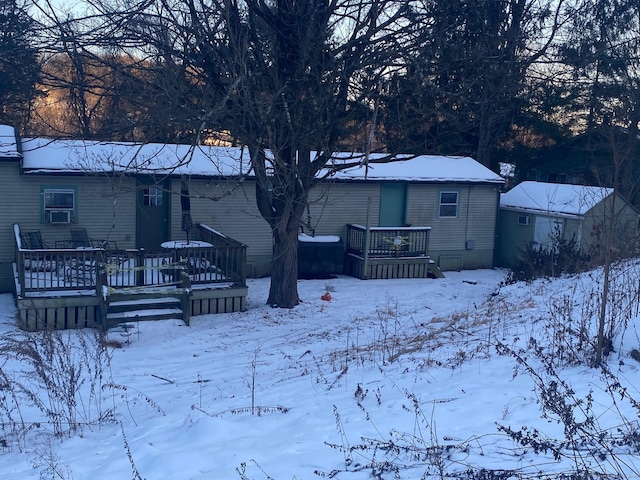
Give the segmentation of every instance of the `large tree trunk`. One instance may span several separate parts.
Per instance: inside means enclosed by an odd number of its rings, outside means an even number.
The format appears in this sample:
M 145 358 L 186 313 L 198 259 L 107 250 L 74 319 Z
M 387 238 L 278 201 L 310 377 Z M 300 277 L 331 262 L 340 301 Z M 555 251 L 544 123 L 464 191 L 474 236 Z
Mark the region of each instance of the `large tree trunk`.
M 271 267 L 271 279 L 269 295 L 267 302 L 269 306 L 284 308 L 294 308 L 299 302 L 297 287 L 297 259 L 298 233 L 297 229 L 289 229 L 285 226 L 277 226 L 273 231 L 273 255 Z

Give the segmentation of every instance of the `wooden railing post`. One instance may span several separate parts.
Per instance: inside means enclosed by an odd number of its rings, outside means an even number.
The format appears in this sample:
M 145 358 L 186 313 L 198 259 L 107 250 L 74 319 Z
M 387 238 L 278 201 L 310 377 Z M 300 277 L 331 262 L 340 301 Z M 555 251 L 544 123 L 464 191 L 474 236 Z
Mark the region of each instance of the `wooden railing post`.
M 135 267 L 134 271 L 135 275 L 134 274 L 135 280 L 135 286 L 145 286 L 145 252 L 144 248 L 136 250 L 135 257 Z
M 96 265 L 97 269 L 96 276 L 96 292 L 99 303 L 99 320 L 100 326 L 103 331 L 106 331 L 108 327 L 107 323 L 108 301 L 108 279 L 107 268 L 105 264 L 105 257 L 104 250 L 97 252 L 97 260 Z
M 181 305 L 182 315 L 184 323 L 188 326 L 190 325 L 191 309 L 191 298 L 192 294 L 191 287 L 191 282 L 188 273 L 183 270 L 181 272 L 181 284 L 183 291 L 181 295 Z

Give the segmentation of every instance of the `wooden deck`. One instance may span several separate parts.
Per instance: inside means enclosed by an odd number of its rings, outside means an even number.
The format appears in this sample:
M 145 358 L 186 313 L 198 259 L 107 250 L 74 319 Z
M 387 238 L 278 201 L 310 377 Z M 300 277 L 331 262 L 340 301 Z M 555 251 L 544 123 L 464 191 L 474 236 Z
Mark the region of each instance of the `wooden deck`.
M 117 251 L 98 248 L 29 250 L 22 247 L 18 225 L 14 229 L 16 241 L 16 260 L 14 264 L 14 277 L 21 328 L 31 331 L 49 329 L 84 328 L 106 328 L 133 318 L 142 319 L 180 318 L 188 324 L 192 315 L 246 311 L 246 247 L 206 226 L 198 225 L 198 239 L 208 243 L 211 247 L 165 249 L 157 251 L 150 251 L 134 249 Z M 147 306 L 144 314 L 141 306 Z
M 368 229 L 360 225 L 348 224 L 347 229 L 347 234 L 345 264 L 345 273 L 360 279 L 426 278 L 440 278 L 445 277 L 429 256 L 428 251 L 430 227 L 372 227 Z

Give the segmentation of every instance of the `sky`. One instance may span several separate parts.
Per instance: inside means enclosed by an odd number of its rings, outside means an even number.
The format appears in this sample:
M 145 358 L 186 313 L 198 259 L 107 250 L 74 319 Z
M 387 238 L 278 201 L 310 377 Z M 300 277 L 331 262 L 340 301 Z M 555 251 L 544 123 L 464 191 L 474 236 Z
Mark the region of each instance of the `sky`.
M 61 332 L 45 368 L 48 384 L 78 385 L 75 408 L 52 394 L 56 389 L 34 380 L 33 362 L 25 361 L 24 352 L 51 344 L 42 334 L 27 334 L 15 328 L 16 309 L 10 295 L 0 295 L 0 342 L 4 393 L 19 397 L 19 414 L 5 395 L 0 407 L 4 430 L 0 442 L 0 479 L 202 479 L 309 480 L 318 478 L 355 479 L 429 479 L 465 471 L 510 470 L 530 477 L 541 472 L 554 477 L 581 464 L 597 472 L 621 473 L 638 479 L 640 460 L 628 445 L 615 446 L 614 441 L 636 435 L 638 413 L 622 395 L 609 395 L 610 384 L 598 369 L 585 365 L 591 349 L 584 349 L 594 334 L 600 274 L 597 270 L 577 276 L 506 286 L 504 270 L 447 271 L 444 279 L 360 280 L 345 276 L 324 280 L 299 280 L 300 305 L 292 309 L 274 309 L 265 305 L 270 279 L 250 279 L 247 312 L 193 317 L 190 327 L 177 320 L 131 323 L 130 328 L 109 330 L 106 350 L 92 347 L 95 337 L 91 330 Z M 631 397 L 638 399 L 639 363 L 629 355 L 639 344 L 637 300 L 622 294 L 638 282 L 638 262 L 631 262 L 614 276 L 618 305 L 629 314 L 613 338 L 614 350 L 605 361 Z M 592 419 L 570 437 L 579 448 L 560 448 L 561 458 L 520 445 L 500 428 L 536 430 L 551 445 L 562 445 L 565 429 L 557 414 L 542 409 L 539 379 L 555 387 L 578 420 Z M 576 440 L 590 425 L 605 433 L 603 443 Z M 553 354 L 551 366 L 534 353 L 536 349 Z M 77 382 L 71 382 L 70 367 L 81 368 Z M 30 400 L 20 393 L 19 385 L 34 395 Z M 44 401 L 40 409 L 33 406 L 34 397 Z M 23 352 L 16 360 L 10 352 Z M 585 335 L 566 335 L 569 330 Z

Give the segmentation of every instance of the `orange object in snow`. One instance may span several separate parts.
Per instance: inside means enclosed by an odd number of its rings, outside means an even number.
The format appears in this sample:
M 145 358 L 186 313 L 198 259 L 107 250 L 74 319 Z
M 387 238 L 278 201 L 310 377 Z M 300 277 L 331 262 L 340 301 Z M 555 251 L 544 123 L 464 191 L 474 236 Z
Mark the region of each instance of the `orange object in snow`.
M 328 301 L 332 300 L 331 299 L 331 296 L 329 292 L 327 291 L 321 296 L 321 300 Z

